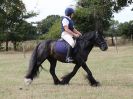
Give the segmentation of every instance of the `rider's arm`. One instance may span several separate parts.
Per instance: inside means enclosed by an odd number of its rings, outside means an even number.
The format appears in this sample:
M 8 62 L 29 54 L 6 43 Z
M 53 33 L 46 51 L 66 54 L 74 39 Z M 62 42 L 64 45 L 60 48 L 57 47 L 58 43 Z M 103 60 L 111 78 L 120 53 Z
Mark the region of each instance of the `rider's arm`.
M 70 35 L 75 36 L 75 33 L 68 28 L 69 21 L 68 21 L 65 17 L 62 21 L 63 26 L 66 32 L 68 32 Z
M 75 33 L 68 28 L 68 26 L 64 26 L 65 31 L 73 36 L 75 36 Z

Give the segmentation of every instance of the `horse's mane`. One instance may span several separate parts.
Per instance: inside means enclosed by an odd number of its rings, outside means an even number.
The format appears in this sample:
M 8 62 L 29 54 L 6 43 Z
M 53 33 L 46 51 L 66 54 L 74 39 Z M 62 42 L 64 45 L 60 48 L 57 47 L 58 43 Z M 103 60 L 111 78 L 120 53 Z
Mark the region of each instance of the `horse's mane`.
M 88 32 L 83 34 L 79 39 L 82 40 L 88 40 L 88 41 L 93 38 L 96 32 L 94 31 L 90 32 Z
M 85 33 L 80 37 L 77 39 L 77 44 L 75 45 L 79 48 L 85 48 L 89 46 L 87 45 L 91 45 L 95 43 L 91 41 L 93 41 L 92 38 L 93 40 L 96 34 L 96 32 L 94 31 L 91 32 Z

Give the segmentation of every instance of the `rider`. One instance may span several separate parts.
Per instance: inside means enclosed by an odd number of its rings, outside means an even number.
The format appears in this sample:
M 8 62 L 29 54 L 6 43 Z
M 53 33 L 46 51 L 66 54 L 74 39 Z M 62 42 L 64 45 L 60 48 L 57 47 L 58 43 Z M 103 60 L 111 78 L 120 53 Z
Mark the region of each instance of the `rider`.
M 66 62 L 72 62 L 73 60 L 71 56 L 72 47 L 73 49 L 74 47 L 76 42 L 73 38 L 73 37 L 76 38 L 77 38 L 81 35 L 82 35 L 79 31 L 74 28 L 74 24 L 72 19 L 74 11 L 74 9 L 72 8 L 66 8 L 65 11 L 65 15 L 62 19 L 61 23 L 62 27 L 62 32 L 61 36 L 65 41 L 69 43 L 67 54 L 66 58 Z

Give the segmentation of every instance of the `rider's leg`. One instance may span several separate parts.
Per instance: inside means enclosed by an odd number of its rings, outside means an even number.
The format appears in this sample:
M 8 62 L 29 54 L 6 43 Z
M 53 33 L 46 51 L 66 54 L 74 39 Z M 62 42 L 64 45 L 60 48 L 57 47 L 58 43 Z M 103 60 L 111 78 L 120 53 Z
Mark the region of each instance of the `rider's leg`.
M 73 36 L 66 32 L 63 32 L 61 36 L 69 45 L 68 46 L 68 50 L 66 58 L 66 62 L 72 62 L 73 61 L 71 57 L 72 49 L 73 48 L 74 48 L 76 42 L 75 41 L 73 38 Z
M 73 62 L 72 55 L 72 48 L 69 44 L 68 49 L 66 58 L 66 62 Z

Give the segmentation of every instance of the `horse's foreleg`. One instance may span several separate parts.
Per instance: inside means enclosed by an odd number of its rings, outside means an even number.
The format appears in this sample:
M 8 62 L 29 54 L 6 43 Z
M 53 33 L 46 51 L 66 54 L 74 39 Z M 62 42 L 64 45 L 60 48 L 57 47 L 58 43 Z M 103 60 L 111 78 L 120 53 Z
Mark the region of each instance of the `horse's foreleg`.
M 63 77 L 62 78 L 61 84 L 69 84 L 69 82 L 71 79 L 76 73 L 80 67 L 80 65 L 75 65 L 75 66 L 72 72 L 68 74 Z
M 82 66 L 82 68 L 86 71 L 88 75 L 87 74 L 87 79 L 88 79 L 92 87 L 93 86 L 99 86 L 101 84 L 99 82 L 95 80 L 93 76 L 91 71 L 90 70 L 87 66 L 86 63 L 83 63 Z
M 50 63 L 50 72 L 53 78 L 55 86 L 56 85 L 61 83 L 57 76 L 56 77 L 55 71 L 57 60 L 53 59 L 49 58 L 51 59 L 48 59 Z

